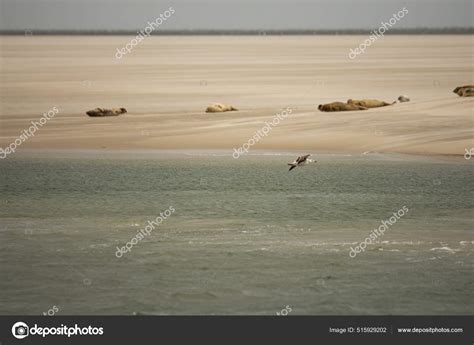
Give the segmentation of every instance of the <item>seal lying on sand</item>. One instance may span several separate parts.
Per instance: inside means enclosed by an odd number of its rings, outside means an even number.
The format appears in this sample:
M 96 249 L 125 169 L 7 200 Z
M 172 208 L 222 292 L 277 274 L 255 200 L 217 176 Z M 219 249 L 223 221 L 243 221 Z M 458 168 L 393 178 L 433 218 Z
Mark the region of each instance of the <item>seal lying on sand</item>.
M 367 108 L 375 108 L 379 107 L 388 106 L 393 104 L 396 102 L 390 103 L 373 99 L 369 99 L 357 100 L 349 99 L 346 104 L 353 104 Z
M 457 94 L 461 97 L 473 97 L 474 95 L 474 85 L 467 85 L 463 86 L 457 87 L 452 91 Z
M 350 103 L 351 104 L 339 102 L 331 102 L 333 103 L 324 104 L 320 104 L 317 108 L 321 111 L 328 112 L 349 111 L 363 110 L 367 110 L 368 108 L 356 104 Z
M 206 112 L 208 113 L 221 112 L 232 111 L 236 111 L 239 110 L 230 105 L 218 103 L 213 103 L 206 108 Z
M 320 111 L 333 112 L 343 111 L 366 110 L 372 108 L 382 107 L 404 102 L 409 102 L 410 100 L 406 95 L 400 95 L 397 100 L 391 103 L 386 102 L 373 99 L 366 99 L 358 100 L 348 99 L 347 103 L 337 102 L 330 103 L 322 105 L 321 104 L 317 107 Z
M 87 115 L 91 117 L 98 117 L 113 116 L 117 116 L 121 114 L 125 113 L 128 111 L 124 108 L 115 108 L 109 109 L 101 108 L 97 108 L 93 110 L 91 110 L 86 112 Z
M 409 97 L 405 95 L 401 95 L 401 97 L 400 95 L 395 103 L 399 103 L 408 102 L 410 101 L 410 98 Z

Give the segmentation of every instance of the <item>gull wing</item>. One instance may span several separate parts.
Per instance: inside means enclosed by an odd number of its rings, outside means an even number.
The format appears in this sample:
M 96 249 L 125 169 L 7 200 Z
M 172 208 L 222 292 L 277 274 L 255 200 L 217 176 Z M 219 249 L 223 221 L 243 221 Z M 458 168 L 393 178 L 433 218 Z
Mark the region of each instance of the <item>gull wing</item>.
M 310 155 L 311 154 L 306 154 L 308 155 L 301 156 L 297 158 L 296 162 L 299 163 L 306 161 L 306 160 Z

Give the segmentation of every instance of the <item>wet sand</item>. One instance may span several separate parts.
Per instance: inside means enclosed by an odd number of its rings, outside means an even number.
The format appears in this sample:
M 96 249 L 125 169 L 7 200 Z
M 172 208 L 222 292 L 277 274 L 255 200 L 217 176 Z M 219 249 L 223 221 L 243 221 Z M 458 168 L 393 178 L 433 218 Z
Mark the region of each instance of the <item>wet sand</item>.
M 98 149 L 232 149 L 240 146 L 284 108 L 292 107 L 292 114 L 255 145 L 252 149 L 293 150 L 320 152 L 384 152 L 463 155 L 465 148 L 473 147 L 473 98 L 461 98 L 451 92 L 455 86 L 473 83 L 472 51 L 472 36 L 389 36 L 376 42 L 353 61 L 348 58 L 349 49 L 358 46 L 366 36 L 220 37 L 149 37 L 121 59 L 115 59 L 116 48 L 124 46 L 129 40 L 128 36 L 92 37 L 1 36 L 0 107 L 0 146 L 7 146 L 44 113 L 56 106 L 60 112 L 18 149 Z M 317 110 L 318 104 L 334 101 L 345 101 L 349 98 L 375 98 L 391 102 L 401 94 L 409 95 L 411 102 L 367 111 L 335 113 L 322 113 Z M 126 107 L 129 113 L 118 117 L 90 118 L 84 112 L 96 107 Z M 236 112 L 206 114 L 204 110 L 210 102 L 228 102 L 241 110 Z

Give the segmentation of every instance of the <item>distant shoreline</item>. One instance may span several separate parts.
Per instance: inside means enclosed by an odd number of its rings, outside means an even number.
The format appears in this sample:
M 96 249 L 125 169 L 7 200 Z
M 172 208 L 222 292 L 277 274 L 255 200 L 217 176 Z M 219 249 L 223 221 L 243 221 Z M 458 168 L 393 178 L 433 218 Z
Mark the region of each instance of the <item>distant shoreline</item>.
M 303 35 L 307 36 L 316 35 L 364 35 L 370 33 L 374 28 L 368 28 L 366 29 L 350 29 L 328 30 L 305 30 L 301 29 L 289 30 L 266 30 L 262 29 L 258 30 L 157 30 L 150 35 L 163 36 L 220 36 L 225 35 L 234 36 L 282 36 Z M 113 36 L 122 35 L 134 35 L 141 29 L 133 30 L 45 30 L 25 29 L 23 30 L 0 30 L 0 35 L 101 35 L 109 35 Z M 396 29 L 392 29 L 384 35 L 444 35 L 463 34 L 467 35 L 474 34 L 474 27 L 467 28 L 457 27 L 451 27 L 449 28 L 418 28 L 406 29 L 400 28 Z

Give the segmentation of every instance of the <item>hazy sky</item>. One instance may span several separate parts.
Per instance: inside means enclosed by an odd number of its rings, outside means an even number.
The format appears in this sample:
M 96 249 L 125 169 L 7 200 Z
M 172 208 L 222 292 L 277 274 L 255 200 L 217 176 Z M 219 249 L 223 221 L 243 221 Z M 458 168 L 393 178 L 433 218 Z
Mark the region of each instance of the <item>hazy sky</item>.
M 176 13 L 162 25 L 159 29 L 288 29 L 370 29 L 378 27 L 381 21 L 387 21 L 397 12 L 405 6 L 409 13 L 395 25 L 400 28 L 429 27 L 473 27 L 473 0 L 304 0 L 245 0 L 241 1 L 231 0 L 208 1 L 194 0 L 152 1 L 148 0 L 0 0 L 0 29 L 32 30 L 39 29 L 84 29 L 88 30 L 107 29 L 142 29 L 149 20 L 153 20 L 171 6 L 175 9 Z

